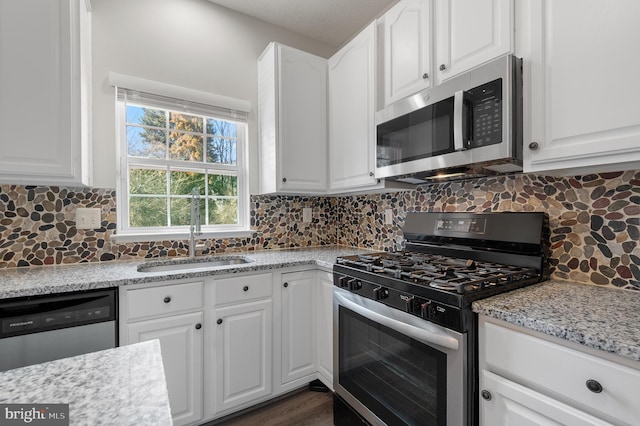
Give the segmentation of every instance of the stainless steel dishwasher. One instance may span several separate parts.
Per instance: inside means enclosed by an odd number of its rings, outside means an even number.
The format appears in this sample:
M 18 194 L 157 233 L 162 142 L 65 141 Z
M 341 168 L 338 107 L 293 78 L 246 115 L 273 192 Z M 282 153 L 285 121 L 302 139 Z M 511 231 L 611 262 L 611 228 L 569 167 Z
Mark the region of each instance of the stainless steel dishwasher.
M 117 288 L 95 290 L 0 300 L 0 371 L 116 347 L 118 343 L 117 308 Z

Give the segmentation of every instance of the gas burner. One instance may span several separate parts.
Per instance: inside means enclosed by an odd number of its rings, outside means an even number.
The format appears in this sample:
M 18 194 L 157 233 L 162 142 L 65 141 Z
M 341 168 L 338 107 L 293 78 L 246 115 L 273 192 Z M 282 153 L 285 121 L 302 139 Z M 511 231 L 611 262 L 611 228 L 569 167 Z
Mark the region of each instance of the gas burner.
M 367 263 L 374 263 L 379 261 L 381 257 L 380 255 L 357 255 L 358 259 L 362 262 Z

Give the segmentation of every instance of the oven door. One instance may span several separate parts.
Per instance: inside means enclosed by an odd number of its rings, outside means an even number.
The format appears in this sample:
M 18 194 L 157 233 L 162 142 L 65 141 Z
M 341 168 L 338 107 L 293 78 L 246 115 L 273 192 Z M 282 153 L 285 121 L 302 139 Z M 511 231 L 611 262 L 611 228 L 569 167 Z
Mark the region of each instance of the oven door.
M 373 425 L 460 426 L 464 424 L 468 408 L 465 397 L 467 336 L 434 324 L 414 316 L 334 286 L 334 387 L 336 394 L 363 418 Z M 335 425 L 341 425 L 340 419 L 335 417 Z

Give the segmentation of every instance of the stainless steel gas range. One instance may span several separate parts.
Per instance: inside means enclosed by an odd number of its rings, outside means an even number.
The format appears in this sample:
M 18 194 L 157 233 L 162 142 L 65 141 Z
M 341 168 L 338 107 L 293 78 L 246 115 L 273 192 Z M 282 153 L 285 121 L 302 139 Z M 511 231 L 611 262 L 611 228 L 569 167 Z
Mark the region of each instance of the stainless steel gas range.
M 433 213 L 417 212 L 407 214 L 404 228 L 405 250 L 401 252 L 386 252 L 339 257 L 333 268 L 334 288 L 334 424 L 339 426 L 366 423 L 381 425 L 465 426 L 477 424 L 478 384 L 477 361 L 477 320 L 470 307 L 473 301 L 536 283 L 547 276 L 547 219 L 543 213 Z

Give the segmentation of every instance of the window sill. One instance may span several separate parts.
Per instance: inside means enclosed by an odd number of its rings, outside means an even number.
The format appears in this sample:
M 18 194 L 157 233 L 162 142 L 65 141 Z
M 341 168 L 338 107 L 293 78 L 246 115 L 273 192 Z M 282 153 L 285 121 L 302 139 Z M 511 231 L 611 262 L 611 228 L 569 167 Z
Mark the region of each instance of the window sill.
M 115 234 L 110 237 L 112 241 L 117 243 L 140 242 L 156 241 L 189 240 L 189 233 L 127 233 L 123 234 Z M 240 231 L 203 232 L 201 235 L 195 237 L 196 240 L 225 238 L 230 237 L 236 237 L 241 238 L 253 236 L 254 231 L 248 230 L 242 230 Z

